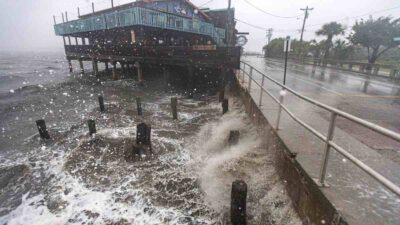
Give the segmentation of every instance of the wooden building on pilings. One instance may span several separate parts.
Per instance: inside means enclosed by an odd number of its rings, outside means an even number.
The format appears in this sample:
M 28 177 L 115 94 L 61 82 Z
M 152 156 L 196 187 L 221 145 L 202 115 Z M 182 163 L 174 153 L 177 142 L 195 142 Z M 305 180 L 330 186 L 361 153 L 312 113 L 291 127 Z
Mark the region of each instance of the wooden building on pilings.
M 139 80 L 143 80 L 142 65 L 180 66 L 187 68 L 188 76 L 193 76 L 193 71 L 197 68 L 210 68 L 219 70 L 221 74 L 239 68 L 241 47 L 235 46 L 236 39 L 235 34 L 234 9 L 226 10 L 212 10 L 202 11 L 187 0 L 142 0 L 94 12 L 94 6 L 92 14 L 81 15 L 75 20 L 68 21 L 67 14 L 62 23 L 55 23 L 54 28 L 56 34 L 63 37 L 66 56 L 72 72 L 71 60 L 78 60 L 83 73 L 83 61 L 92 61 L 94 74 L 98 74 L 98 61 L 112 66 L 113 76 L 115 76 L 116 62 L 124 66 L 137 68 Z

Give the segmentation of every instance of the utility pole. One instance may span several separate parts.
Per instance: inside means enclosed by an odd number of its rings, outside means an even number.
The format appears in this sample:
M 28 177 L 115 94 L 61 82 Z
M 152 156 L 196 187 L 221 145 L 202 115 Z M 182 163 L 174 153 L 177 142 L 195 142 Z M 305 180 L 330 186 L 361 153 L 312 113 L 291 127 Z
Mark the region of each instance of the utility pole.
M 285 40 L 284 46 L 285 58 L 284 70 L 283 85 L 286 85 L 286 77 L 287 69 L 288 53 L 289 55 L 291 41 L 290 40 L 290 36 L 287 36 Z
M 268 39 L 268 45 L 270 43 L 272 36 L 273 32 L 273 28 L 269 28 L 267 31 L 267 35 L 266 36 Z
M 303 36 L 305 25 L 306 19 L 307 19 L 309 15 L 309 11 L 312 11 L 313 9 L 314 8 L 309 8 L 308 5 L 305 9 L 301 9 L 299 10 L 305 11 L 303 22 L 301 33 L 300 42 L 301 44 L 303 40 Z

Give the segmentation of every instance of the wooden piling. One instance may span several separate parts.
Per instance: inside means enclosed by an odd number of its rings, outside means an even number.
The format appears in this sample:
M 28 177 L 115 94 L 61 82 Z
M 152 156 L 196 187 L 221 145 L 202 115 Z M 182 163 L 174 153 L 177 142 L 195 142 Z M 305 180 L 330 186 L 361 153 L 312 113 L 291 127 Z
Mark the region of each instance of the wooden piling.
M 126 70 L 125 65 L 127 65 L 123 62 L 121 62 L 122 73 L 125 74 L 126 72 Z
M 237 180 L 232 183 L 231 200 L 231 221 L 232 225 L 245 225 L 247 224 L 246 213 L 246 207 L 247 189 L 247 185 L 244 181 L 240 180 Z
M 189 88 L 189 97 L 192 98 L 193 98 L 193 96 L 196 90 L 196 85 L 195 81 L 196 82 L 194 74 L 194 67 L 192 66 L 188 66 L 188 76 L 189 80 L 188 78 Z
M 136 140 L 136 144 L 143 145 L 150 145 L 151 143 L 151 126 L 146 124 L 147 123 L 141 123 L 137 125 Z
M 39 119 L 41 120 L 37 120 L 36 123 L 39 133 L 40 137 L 43 139 L 50 139 L 50 136 L 47 130 L 45 122 L 43 119 Z
M 97 61 L 93 58 L 92 60 L 93 74 L 94 75 L 97 77 L 98 75 L 98 70 Z
M 89 130 L 89 135 L 91 136 L 96 133 L 96 130 L 95 121 L 90 119 L 90 120 L 87 121 Z
M 164 89 L 166 90 L 169 86 L 169 74 L 168 70 L 166 66 L 164 66 L 163 69 L 163 73 Z
M 99 96 L 98 98 L 100 111 L 103 112 L 105 111 L 104 100 L 103 96 Z
M 84 70 L 83 63 L 82 59 L 79 59 L 79 63 L 81 72 L 81 74 L 84 74 Z
M 224 99 L 222 103 L 222 112 L 224 115 L 227 111 L 228 113 L 228 109 L 229 105 L 228 99 Z
M 142 67 L 141 68 L 141 63 L 137 62 L 137 68 L 138 78 L 138 82 L 141 83 L 144 81 Z
M 72 63 L 71 60 L 68 60 L 69 70 L 70 73 L 74 72 L 73 71 Z
M 228 140 L 229 146 L 236 145 L 238 143 L 240 135 L 240 132 L 237 130 L 231 130 L 229 136 Z
M 171 100 L 171 106 L 173 119 L 176 120 L 178 118 L 177 111 L 177 99 L 176 97 L 172 97 Z
M 141 102 L 141 98 L 139 97 L 137 97 L 136 100 L 137 108 L 137 112 L 139 116 L 142 116 L 143 115 Z
M 109 73 L 109 69 L 108 62 L 104 62 L 105 64 L 105 70 L 107 74 Z
M 112 70 L 113 80 L 118 80 L 118 76 L 116 72 L 116 62 L 112 62 Z

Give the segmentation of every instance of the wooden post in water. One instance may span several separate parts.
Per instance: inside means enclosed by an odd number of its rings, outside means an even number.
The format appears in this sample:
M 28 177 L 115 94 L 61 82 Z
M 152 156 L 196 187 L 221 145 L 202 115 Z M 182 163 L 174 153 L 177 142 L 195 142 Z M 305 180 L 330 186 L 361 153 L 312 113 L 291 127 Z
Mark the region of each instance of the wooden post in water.
M 105 63 L 104 61 L 105 65 L 105 70 L 108 76 L 109 72 L 109 68 L 107 60 Z
M 82 59 L 79 59 L 79 63 L 82 76 L 84 74 L 84 70 L 83 63 Z
M 188 74 L 189 80 L 188 78 L 189 88 L 189 97 L 192 98 L 193 98 L 194 92 L 196 91 L 195 84 L 196 86 L 195 81 L 196 83 L 194 73 L 194 67 L 190 65 L 189 67 L 188 65 Z
M 141 68 L 141 63 L 137 62 L 137 68 L 138 78 L 138 82 L 141 83 L 144 81 L 142 67 Z
M 91 136 L 96 133 L 96 130 L 95 121 L 90 119 L 91 120 L 86 121 L 88 122 L 89 131 L 89 135 Z
M 237 130 L 231 130 L 229 136 L 228 140 L 229 146 L 236 145 L 238 143 L 240 135 L 240 132 Z
M 112 63 L 112 70 L 113 80 L 118 80 L 118 76 L 116 72 L 116 63 L 114 60 Z
M 141 102 L 141 98 L 139 97 L 137 97 L 136 100 L 137 108 L 137 112 L 139 116 L 142 116 L 143 115 Z
M 93 59 L 92 57 L 92 61 L 93 73 L 97 78 L 98 75 L 98 71 L 97 62 L 94 57 Z
M 151 126 L 146 124 L 147 123 L 141 123 L 137 125 L 136 142 L 136 144 L 145 145 L 150 145 L 151 143 Z
M 100 111 L 103 112 L 105 111 L 104 100 L 103 96 L 99 96 L 98 98 Z
M 40 136 L 43 139 L 50 139 L 50 136 L 47 130 L 45 122 L 43 119 L 39 119 L 41 120 L 37 120 L 36 123 Z
M 229 105 L 228 99 L 224 99 L 222 103 L 222 110 L 223 108 L 222 112 L 224 115 L 227 111 L 228 113 L 228 109 Z
M 178 118 L 177 111 L 177 99 L 176 97 L 172 97 L 171 100 L 171 105 L 173 120 L 176 120 Z
M 247 185 L 244 181 L 240 180 L 237 180 L 232 183 L 231 198 L 231 221 L 232 225 L 245 225 L 247 224 L 246 213 L 246 207 L 247 189 Z
M 125 75 L 126 71 L 125 65 L 127 65 L 123 62 L 121 62 L 122 73 Z
M 68 60 L 69 70 L 70 73 L 74 72 L 73 71 L 72 63 L 71 60 Z
M 163 66 L 163 76 L 164 84 L 164 88 L 166 91 L 169 85 L 169 74 L 168 70 L 166 66 Z

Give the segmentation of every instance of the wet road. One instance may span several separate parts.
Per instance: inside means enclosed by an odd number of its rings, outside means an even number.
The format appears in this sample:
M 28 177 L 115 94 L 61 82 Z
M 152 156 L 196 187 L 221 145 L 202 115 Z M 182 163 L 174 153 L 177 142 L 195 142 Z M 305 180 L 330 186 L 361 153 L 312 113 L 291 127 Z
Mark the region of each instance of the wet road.
M 365 80 L 362 76 L 345 72 L 326 69 L 324 73 L 317 68 L 315 74 L 312 73 L 312 66 L 293 65 L 288 68 L 287 84 L 289 87 L 302 94 L 319 101 L 393 130 L 400 131 L 397 119 L 400 113 L 397 92 L 399 86 L 381 81 L 371 80 L 365 93 L 363 92 Z M 386 189 L 375 180 L 337 152 L 332 150 L 328 162 L 326 178 L 329 188 L 320 188 L 344 216 L 350 224 L 363 225 L 371 225 L 382 224 L 386 225 L 399 224 L 400 198 Z M 400 171 L 400 144 L 340 117 L 336 121 L 333 141 L 354 156 L 376 171 L 396 184 L 400 186 L 400 177 L 398 171 Z M 285 113 L 281 113 L 278 134 L 290 151 L 297 153 L 296 159 L 311 177 L 318 178 L 322 160 L 325 144 L 292 119 Z M 284 105 L 298 118 L 326 137 L 329 124 L 330 112 L 306 102 L 287 92 L 284 96 Z M 283 67 L 282 63 L 261 58 L 249 57 L 243 59 L 258 70 L 277 80 L 282 82 Z M 278 116 L 278 106 L 271 98 L 264 94 L 260 102 L 260 108 L 267 120 L 275 127 Z M 255 102 L 259 103 L 260 97 L 260 88 L 253 82 L 249 87 L 248 79 L 240 74 L 238 78 L 240 83 L 248 90 Z M 275 98 L 279 98 L 281 88 L 266 79 L 264 86 Z M 253 70 L 253 78 L 261 84 L 261 75 Z M 245 71 L 249 72 L 248 66 Z
M 289 61 L 286 82 L 288 86 L 306 96 L 344 111 L 397 132 L 400 132 L 400 91 L 400 86 L 389 80 L 371 78 L 370 80 L 365 76 L 358 73 L 329 69 L 316 68 L 315 73 L 313 73 L 313 66 L 296 64 Z M 344 130 L 349 131 L 355 137 L 372 148 L 380 151 L 380 153 L 388 157 L 394 161 L 400 164 L 400 144 L 381 136 L 377 136 L 364 129 L 360 130 L 350 123 L 343 123 L 338 125 Z M 256 57 L 247 57 L 243 59 L 262 72 L 279 81 L 283 81 L 284 62 L 274 59 L 268 59 Z

